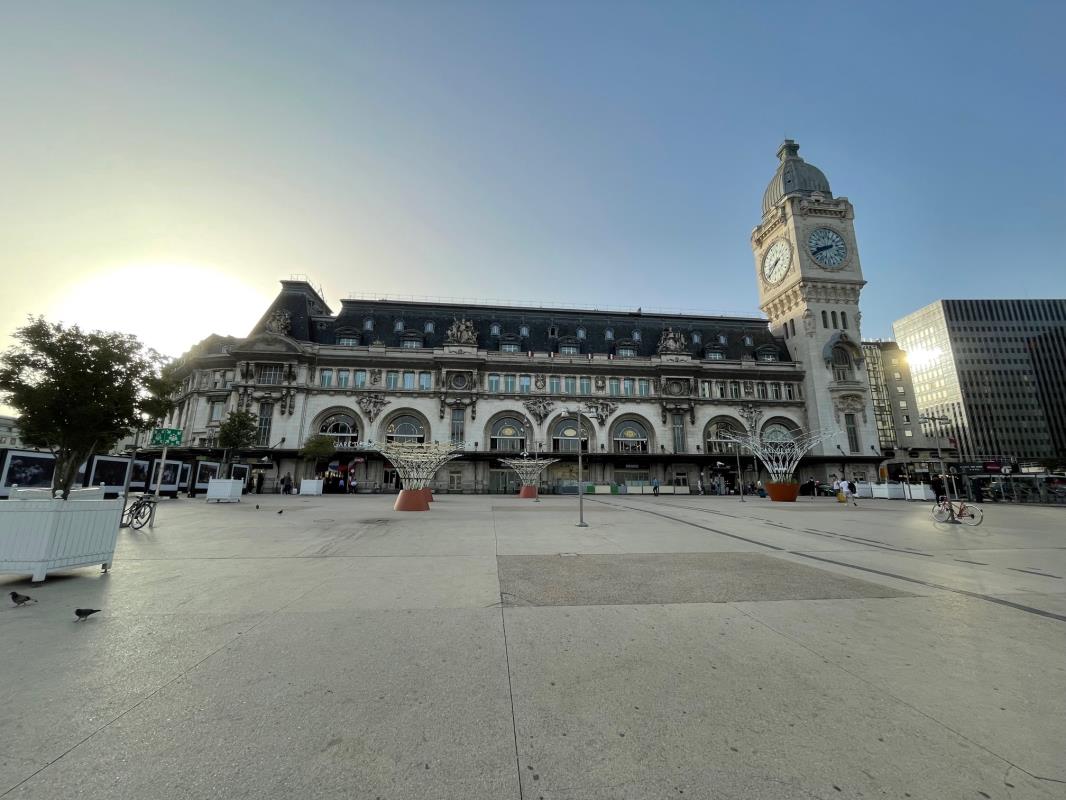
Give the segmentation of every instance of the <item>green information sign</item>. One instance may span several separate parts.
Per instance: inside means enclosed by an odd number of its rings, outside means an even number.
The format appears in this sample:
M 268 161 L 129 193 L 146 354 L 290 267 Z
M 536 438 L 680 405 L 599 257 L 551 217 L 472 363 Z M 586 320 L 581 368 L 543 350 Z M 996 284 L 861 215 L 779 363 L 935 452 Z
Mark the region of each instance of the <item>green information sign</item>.
M 176 447 L 181 445 L 182 437 L 182 429 L 178 428 L 157 428 L 153 430 L 150 445 L 154 447 Z

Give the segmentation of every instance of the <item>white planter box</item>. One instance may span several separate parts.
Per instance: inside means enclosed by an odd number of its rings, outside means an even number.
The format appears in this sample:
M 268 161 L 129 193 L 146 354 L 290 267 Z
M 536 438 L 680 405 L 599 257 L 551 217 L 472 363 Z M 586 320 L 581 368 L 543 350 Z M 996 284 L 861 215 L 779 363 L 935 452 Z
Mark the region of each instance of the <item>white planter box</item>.
M 240 502 L 240 500 L 244 484 L 242 480 L 222 479 L 213 478 L 208 481 L 206 500 L 209 501 L 214 500 L 217 502 Z
M 58 500 L 28 500 L 0 503 L 0 573 L 31 574 L 34 581 L 43 581 L 48 572 L 72 567 L 100 564 L 107 570 L 112 562 L 123 506 L 123 499 L 108 500 L 80 500 L 75 502 Z
M 300 482 L 299 493 L 301 495 L 323 495 L 323 480 L 319 479 L 305 479 Z

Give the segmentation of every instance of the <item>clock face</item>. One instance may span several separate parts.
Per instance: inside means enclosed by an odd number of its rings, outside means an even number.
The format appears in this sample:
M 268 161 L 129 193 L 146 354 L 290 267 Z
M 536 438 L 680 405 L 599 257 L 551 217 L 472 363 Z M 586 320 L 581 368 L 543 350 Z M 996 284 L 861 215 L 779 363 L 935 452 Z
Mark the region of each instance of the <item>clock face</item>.
M 791 248 L 788 241 L 784 239 L 778 239 L 765 253 L 762 266 L 763 277 L 768 283 L 775 284 L 780 282 L 785 276 L 789 270 L 791 259 Z
M 828 228 L 815 228 L 808 236 L 808 249 L 813 259 L 823 267 L 831 269 L 840 269 L 847 257 L 848 251 L 843 238 L 836 232 Z

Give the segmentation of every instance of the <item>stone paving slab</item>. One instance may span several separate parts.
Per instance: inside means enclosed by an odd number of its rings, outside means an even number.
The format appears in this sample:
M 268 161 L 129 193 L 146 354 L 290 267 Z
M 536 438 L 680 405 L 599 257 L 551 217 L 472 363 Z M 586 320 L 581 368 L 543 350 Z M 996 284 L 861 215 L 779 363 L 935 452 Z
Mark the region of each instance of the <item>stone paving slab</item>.
M 572 556 L 499 556 L 498 561 L 500 590 L 507 605 L 559 606 L 650 604 L 657 603 L 719 603 L 740 600 L 785 600 L 900 596 L 900 592 L 875 583 L 841 575 L 767 555 L 746 553 L 692 553 L 685 554 L 578 555 Z

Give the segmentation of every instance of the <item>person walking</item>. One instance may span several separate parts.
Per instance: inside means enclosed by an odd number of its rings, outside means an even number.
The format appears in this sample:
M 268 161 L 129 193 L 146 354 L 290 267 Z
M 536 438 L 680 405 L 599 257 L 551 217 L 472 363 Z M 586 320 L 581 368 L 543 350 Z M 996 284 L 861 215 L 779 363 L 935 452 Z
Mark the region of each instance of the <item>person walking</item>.
M 845 479 L 841 481 L 841 488 L 843 492 L 845 505 L 849 500 L 853 505 L 857 506 L 857 502 L 855 498 L 855 493 L 856 487 L 854 482 Z
M 653 495 L 657 497 L 659 496 L 659 491 L 660 483 L 657 477 L 652 480 Z
M 286 473 L 282 481 L 282 490 L 283 494 L 292 494 L 292 480 L 291 473 Z

